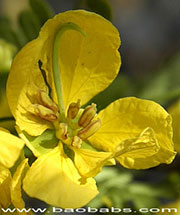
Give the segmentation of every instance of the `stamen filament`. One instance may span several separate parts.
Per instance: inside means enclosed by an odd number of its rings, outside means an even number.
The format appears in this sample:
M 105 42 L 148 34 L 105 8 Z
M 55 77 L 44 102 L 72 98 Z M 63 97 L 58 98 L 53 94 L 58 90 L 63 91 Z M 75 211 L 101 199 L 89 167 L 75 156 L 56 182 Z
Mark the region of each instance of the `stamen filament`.
M 59 48 L 61 36 L 64 35 L 62 34 L 68 30 L 74 30 L 80 32 L 84 37 L 85 35 L 85 34 L 81 28 L 77 25 L 73 23 L 66 23 L 62 25 L 61 25 L 55 36 L 53 47 L 52 56 L 52 67 L 54 79 L 56 91 L 57 92 L 58 104 L 59 109 L 61 117 L 64 119 L 65 117 L 65 112 L 63 98 L 62 85 L 60 71 L 59 54 Z

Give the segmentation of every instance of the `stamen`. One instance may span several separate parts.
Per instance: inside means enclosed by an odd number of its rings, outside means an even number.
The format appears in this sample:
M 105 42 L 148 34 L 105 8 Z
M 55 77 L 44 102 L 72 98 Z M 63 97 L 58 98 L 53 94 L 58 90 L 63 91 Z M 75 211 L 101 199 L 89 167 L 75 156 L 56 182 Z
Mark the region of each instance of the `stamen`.
M 56 132 L 56 137 L 60 139 L 65 140 L 68 138 L 68 128 L 67 124 L 63 123 L 60 123 L 59 126 L 58 130 Z
M 82 142 L 81 138 L 77 137 L 79 136 L 74 136 L 72 140 L 72 143 L 71 144 L 73 147 L 80 148 L 82 144 Z
M 80 100 L 78 99 L 77 103 L 71 103 L 69 106 L 67 114 L 67 118 L 70 119 L 74 119 L 77 115 L 79 111 L 80 107 Z
M 79 126 L 84 127 L 84 128 L 88 126 L 96 114 L 97 110 L 96 107 L 96 103 L 95 105 L 94 103 L 86 107 L 81 116 L 78 122 Z
M 48 109 L 48 108 L 38 104 L 33 105 L 32 106 L 34 109 L 34 113 L 36 114 L 41 118 L 45 120 L 47 120 L 51 122 L 53 122 L 57 120 L 58 118 L 56 114 L 50 109 Z
M 42 90 L 41 89 L 39 93 L 40 97 L 40 101 L 43 105 L 44 106 L 50 109 L 54 112 L 57 113 L 58 111 L 58 107 L 57 106 L 51 99 L 45 91 Z
M 97 132 L 97 130 L 101 127 L 101 123 L 100 119 L 98 119 L 96 120 L 91 122 L 89 125 L 78 132 L 78 136 L 83 140 L 87 139 L 88 138 L 93 135 L 93 134 Z

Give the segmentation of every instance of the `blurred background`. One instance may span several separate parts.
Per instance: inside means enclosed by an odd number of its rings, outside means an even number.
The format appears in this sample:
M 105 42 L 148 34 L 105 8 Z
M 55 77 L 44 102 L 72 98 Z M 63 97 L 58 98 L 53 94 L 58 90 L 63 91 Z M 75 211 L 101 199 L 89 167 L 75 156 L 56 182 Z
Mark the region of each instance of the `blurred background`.
M 99 111 L 113 101 L 121 97 L 131 96 L 135 96 L 156 101 L 169 110 L 175 111 L 170 107 L 174 106 L 177 107 L 176 102 L 180 97 L 180 0 L 174 0 L 173 1 L 165 0 L 79 0 L 0 0 L 0 126 L 13 130 L 13 125 L 14 121 L 10 113 L 6 99 L 5 92 L 5 86 L 12 59 L 19 49 L 24 46 L 27 42 L 37 37 L 40 28 L 47 19 L 60 12 L 75 9 L 84 9 L 98 13 L 106 18 L 114 24 L 119 29 L 122 44 L 120 50 L 122 60 L 122 64 L 119 75 L 109 88 L 91 100 L 98 104 Z M 99 207 L 106 206 L 143 208 L 160 207 L 167 203 L 176 202 L 180 195 L 180 160 L 178 155 L 172 165 L 161 165 L 158 167 L 141 171 L 127 170 L 119 166 L 112 168 L 105 168 L 97 178 L 100 191 L 100 195 L 89 204 L 93 207 Z M 173 116 L 180 121 L 180 104 Z M 176 136 L 180 136 L 180 123 L 176 122 Z M 179 152 L 180 139 L 176 138 L 175 145 Z

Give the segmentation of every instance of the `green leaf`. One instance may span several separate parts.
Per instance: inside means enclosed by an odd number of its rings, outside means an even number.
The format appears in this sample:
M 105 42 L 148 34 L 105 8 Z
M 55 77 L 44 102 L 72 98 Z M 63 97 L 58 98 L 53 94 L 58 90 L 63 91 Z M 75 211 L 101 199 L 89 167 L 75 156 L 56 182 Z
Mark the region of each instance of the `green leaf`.
M 115 189 L 117 190 L 110 190 L 109 193 L 110 191 L 109 195 L 110 193 L 109 197 L 112 201 L 113 208 L 114 207 L 123 208 L 125 200 L 124 195 L 125 191 L 124 193 L 122 189 L 122 191 L 118 189 L 119 190 Z M 108 197 L 108 192 L 107 195 Z
M 95 177 L 96 181 L 97 181 L 98 187 L 100 193 L 94 200 L 90 202 L 89 206 L 93 207 L 97 207 L 99 208 L 104 206 L 109 207 L 113 206 L 114 207 L 118 207 L 122 208 L 134 206 L 134 211 L 135 209 L 138 213 L 138 209 L 143 207 L 148 208 L 158 207 L 160 204 L 160 199 L 164 198 L 165 199 L 174 198 L 173 192 L 170 187 L 167 187 L 167 185 L 152 185 L 148 183 L 145 183 L 133 181 L 133 176 L 132 171 L 130 172 L 126 170 L 122 170 L 115 168 L 111 168 L 105 167 L 101 173 Z
M 1 38 L 7 41 L 8 42 L 13 44 L 19 48 L 23 47 L 22 46 L 22 43 L 19 37 L 16 32 L 12 29 L 11 23 L 8 17 L 2 16 L 0 18 L 0 38 Z
M 179 195 L 180 193 L 180 173 L 178 172 L 171 172 L 173 173 L 169 174 L 169 179 L 168 183 L 169 181 L 168 186 L 170 183 L 171 187 L 171 190 L 174 190 L 176 193 L 177 194 Z
M 46 153 L 50 151 L 55 147 L 56 147 L 58 143 L 58 139 L 56 137 L 55 131 L 53 130 L 47 130 L 42 134 L 41 135 L 36 137 L 32 136 L 31 136 L 24 131 L 23 132 L 18 129 L 17 129 L 19 136 L 25 141 L 28 148 L 32 151 L 35 156 L 38 156 L 42 154 Z
M 146 198 L 148 197 L 145 195 L 136 195 L 135 197 L 134 195 L 133 201 L 135 208 L 139 209 L 142 208 L 154 208 L 159 206 L 159 201 L 157 199 L 150 197 Z
M 108 180 L 105 184 L 104 182 L 104 186 L 108 189 L 109 188 L 114 188 L 118 189 L 116 188 L 120 189 L 125 187 L 123 186 L 126 186 L 131 182 L 132 178 L 132 176 L 130 174 L 126 173 L 122 173 L 120 174 L 115 177 L 111 178 L 111 180 Z
M 129 186 L 130 192 L 135 194 L 136 195 L 140 195 L 153 196 L 157 196 L 157 194 L 156 190 L 151 187 L 150 185 L 141 183 L 134 183 Z
M 48 2 L 46 2 L 43 0 L 29 0 L 29 3 L 31 7 L 33 12 L 35 13 L 38 18 L 41 25 L 42 26 L 48 19 L 53 17 L 54 13 L 53 11 L 47 3 Z
M 112 20 L 112 9 L 110 4 L 108 0 L 86 0 L 86 3 L 89 9 L 93 12 L 97 13 L 101 15 L 105 18 L 109 20 Z
M 26 11 L 22 11 L 19 15 L 18 18 L 18 22 L 22 30 L 28 41 L 29 41 L 36 38 L 38 35 L 40 28 L 40 23 L 38 19 L 34 13 L 33 11 L 27 10 Z
M 101 183 L 113 178 L 116 176 L 117 176 L 118 172 L 117 174 L 117 169 L 115 168 L 104 167 L 103 169 L 95 178 L 98 183 Z
M 98 196 L 88 203 L 88 206 L 94 208 L 98 208 L 102 207 L 102 202 L 101 197 L 102 195 L 100 191 L 98 195 Z
M 4 77 L 1 77 L 2 76 L 7 76 L 5 75 L 9 72 L 13 58 L 16 52 L 16 48 L 15 46 L 11 44 L 6 42 L 5 40 L 1 39 L 0 40 L 0 87 L 1 89 L 2 82 L 5 83 L 4 81 Z M 6 77 L 5 79 L 7 79 Z
M 172 197 L 171 187 L 170 189 L 166 186 L 167 187 L 163 186 L 157 186 L 159 187 L 154 186 L 144 183 L 139 183 L 135 182 L 129 185 L 129 189 L 132 194 L 139 195 L 146 195 L 148 197 L 163 197 L 161 196 L 166 197 Z
M 129 194 L 127 191 L 129 183 L 131 183 L 132 179 L 132 175 L 130 173 L 118 171 L 118 169 L 116 168 L 112 168 L 104 167 L 102 172 L 95 177 L 95 178 L 97 182 L 99 191 L 99 195 L 92 201 L 88 204 L 89 206 L 98 208 L 103 206 L 104 204 L 108 207 L 115 206 L 113 207 L 118 207 L 123 206 L 124 202 L 129 200 Z
M 3 90 L 5 91 L 3 92 L 1 92 L 0 95 L 0 97 L 2 93 L 5 93 L 6 82 L 8 77 L 8 73 L 4 72 L 0 72 L 0 91 Z
M 155 101 L 161 104 L 162 105 L 167 105 L 171 100 L 175 99 L 180 96 L 180 82 L 179 84 L 180 76 L 180 53 L 164 65 L 163 66 L 159 71 L 155 71 L 157 72 L 152 76 L 145 79 L 149 81 L 142 81 L 145 83 L 144 86 L 138 96 L 145 99 L 150 99 Z

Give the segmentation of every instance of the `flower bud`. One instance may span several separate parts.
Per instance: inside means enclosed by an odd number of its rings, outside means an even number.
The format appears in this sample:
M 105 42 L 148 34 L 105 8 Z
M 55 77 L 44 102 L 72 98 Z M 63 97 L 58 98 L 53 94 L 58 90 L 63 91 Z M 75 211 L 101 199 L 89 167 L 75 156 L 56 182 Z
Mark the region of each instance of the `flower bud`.
M 92 104 L 88 106 L 87 106 L 83 112 L 78 122 L 79 126 L 83 127 L 87 127 L 87 124 L 88 126 L 96 114 L 97 109 L 96 108 L 96 104 Z
M 78 100 L 77 103 L 71 103 L 69 106 L 67 114 L 68 119 L 74 119 L 77 115 L 79 111 L 80 107 L 80 100 Z
M 93 135 L 93 134 L 97 132 L 97 130 L 101 127 L 101 123 L 100 119 L 98 119 L 96 120 L 91 122 L 89 125 L 78 132 L 78 136 L 83 140 L 87 139 L 88 138 Z

